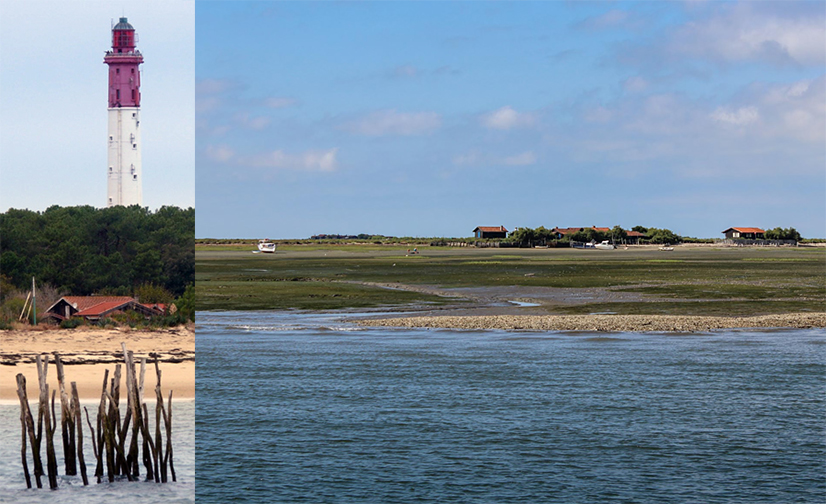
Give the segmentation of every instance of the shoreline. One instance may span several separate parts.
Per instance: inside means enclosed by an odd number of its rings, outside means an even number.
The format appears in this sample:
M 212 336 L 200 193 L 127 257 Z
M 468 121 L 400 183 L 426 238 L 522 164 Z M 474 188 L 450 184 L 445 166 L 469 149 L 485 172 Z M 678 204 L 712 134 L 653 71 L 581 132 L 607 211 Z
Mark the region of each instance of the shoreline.
M 58 352 L 64 365 L 65 380 L 67 391 L 72 381 L 77 382 L 80 400 L 100 399 L 104 374 L 108 368 L 111 381 L 116 364 L 123 364 L 122 343 L 134 354 L 138 371 L 140 360 L 146 357 L 145 398 L 153 398 L 156 381 L 154 361 L 157 357 L 161 374 L 161 383 L 164 397 L 172 390 L 174 399 L 191 399 L 195 397 L 195 336 L 193 327 L 181 326 L 153 331 L 130 330 L 126 328 L 104 329 L 86 327 L 74 329 L 41 329 L 0 331 L 0 400 L 18 400 L 17 393 L 16 374 L 21 373 L 25 376 L 28 400 L 36 400 L 39 394 L 37 371 L 35 361 L 37 355 L 49 355 L 47 378 L 50 391 L 58 390 L 57 373 L 53 355 Z M 123 376 L 121 383 L 123 389 L 125 384 Z
M 748 328 L 790 328 L 795 329 L 818 328 L 826 328 L 826 312 L 822 313 L 794 313 L 739 317 L 664 315 L 494 315 L 385 317 L 357 320 L 356 324 L 367 327 L 432 328 L 468 330 L 547 331 L 637 332 L 704 332 L 721 329 Z

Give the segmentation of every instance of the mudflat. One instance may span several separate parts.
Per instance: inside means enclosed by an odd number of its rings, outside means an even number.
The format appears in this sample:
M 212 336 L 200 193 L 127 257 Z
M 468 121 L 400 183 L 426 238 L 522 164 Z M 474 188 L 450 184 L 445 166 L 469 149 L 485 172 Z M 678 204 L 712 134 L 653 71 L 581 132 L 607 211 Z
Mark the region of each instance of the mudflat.
M 416 254 L 410 253 L 411 245 L 320 244 L 280 246 L 275 254 L 258 254 L 250 248 L 196 245 L 197 306 L 199 310 L 276 310 L 280 309 L 390 311 L 417 311 L 425 314 L 466 315 L 586 315 L 593 314 L 743 317 L 775 314 L 826 313 L 826 247 L 765 247 L 675 246 L 673 252 L 645 246 L 609 250 L 432 247 L 418 243 Z

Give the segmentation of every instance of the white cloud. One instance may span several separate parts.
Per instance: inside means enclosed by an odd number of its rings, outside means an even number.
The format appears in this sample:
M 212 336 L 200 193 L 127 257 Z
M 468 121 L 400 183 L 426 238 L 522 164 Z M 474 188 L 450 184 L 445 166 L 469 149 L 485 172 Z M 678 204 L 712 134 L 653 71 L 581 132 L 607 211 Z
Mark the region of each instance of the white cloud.
M 757 107 L 753 106 L 747 106 L 732 111 L 730 108 L 724 107 L 719 107 L 711 114 L 711 118 L 718 122 L 741 126 L 753 123 L 759 119 L 759 113 Z
M 416 66 L 410 65 L 403 65 L 395 68 L 390 72 L 391 77 L 398 78 L 414 78 L 420 73 Z
M 722 9 L 706 19 L 688 23 L 676 32 L 666 49 L 671 52 L 686 56 L 708 58 L 715 61 L 730 62 L 760 60 L 780 64 L 792 63 L 817 66 L 826 63 L 826 33 L 822 9 L 816 14 L 779 15 L 769 8 L 746 2 L 731 6 L 723 4 Z
M 204 79 L 196 82 L 196 94 L 205 95 L 218 94 L 237 86 L 235 82 L 228 79 Z
M 537 158 L 534 152 L 530 151 L 528 151 L 512 156 L 507 157 L 503 160 L 505 165 L 514 166 L 523 166 L 536 164 Z
M 254 168 L 265 168 L 286 169 L 313 172 L 331 172 L 337 169 L 338 163 L 336 159 L 338 148 L 326 150 L 310 150 L 300 153 L 293 154 L 287 153 L 282 150 L 277 150 L 266 153 L 253 156 L 240 160 L 240 164 Z
M 399 112 L 394 109 L 389 109 L 373 112 L 364 117 L 341 125 L 339 129 L 355 134 L 369 136 L 399 135 L 403 136 L 418 135 L 430 133 L 441 126 L 441 116 L 434 112 L 427 112 L 407 113 Z
M 287 97 L 271 97 L 266 99 L 264 103 L 267 107 L 274 108 L 284 108 L 294 106 L 298 104 L 298 102 L 296 99 Z
M 213 146 L 211 145 L 206 147 L 206 154 L 208 158 L 214 161 L 224 163 L 228 161 L 234 157 L 234 152 L 231 148 L 224 146 Z
M 235 121 L 242 126 L 254 130 L 261 130 L 265 128 L 269 125 L 271 121 L 269 118 L 261 116 L 252 116 L 248 113 L 240 113 L 235 116 Z
M 537 158 L 536 154 L 532 151 L 526 151 L 515 155 L 503 157 L 493 155 L 481 154 L 475 151 L 471 151 L 466 153 L 457 155 L 453 157 L 452 162 L 455 166 L 489 166 L 493 165 L 524 166 L 536 164 Z
M 648 87 L 648 82 L 643 78 L 639 76 L 634 76 L 629 78 L 623 83 L 623 87 L 626 91 L 634 93 L 645 91 Z
M 219 97 L 213 96 L 206 97 L 196 96 L 195 106 L 196 112 L 200 114 L 210 112 L 219 108 L 222 103 Z
M 599 16 L 592 17 L 587 19 L 581 23 L 581 26 L 589 29 L 598 30 L 620 26 L 626 23 L 629 18 L 629 13 L 621 10 L 613 9 Z
M 583 118 L 586 122 L 599 123 L 607 123 L 611 121 L 614 117 L 614 113 L 610 110 L 602 106 L 598 106 L 588 110 L 584 112 Z
M 452 162 L 455 165 L 460 166 L 464 166 L 480 164 L 481 159 L 478 153 L 474 152 L 468 152 L 468 153 L 457 155 L 453 157 Z
M 524 127 L 533 125 L 535 121 L 534 115 L 527 113 L 520 113 L 509 106 L 504 107 L 483 115 L 480 120 L 485 127 L 493 129 L 507 130 L 519 127 Z

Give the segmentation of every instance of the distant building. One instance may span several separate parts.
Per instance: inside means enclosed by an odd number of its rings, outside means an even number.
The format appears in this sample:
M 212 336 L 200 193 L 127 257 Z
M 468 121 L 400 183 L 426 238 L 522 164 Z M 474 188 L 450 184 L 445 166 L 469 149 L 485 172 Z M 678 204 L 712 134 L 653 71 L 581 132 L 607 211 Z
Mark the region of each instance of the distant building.
M 81 317 L 92 322 L 114 314 L 129 311 L 137 311 L 146 317 L 163 315 L 166 309 L 164 304 L 141 304 L 134 298 L 126 296 L 63 296 L 46 310 L 45 317 L 60 322 L 75 317 Z
M 639 244 L 640 239 L 645 238 L 645 234 L 640 232 L 631 230 L 626 232 L 626 243 L 631 244 Z
M 475 238 L 506 238 L 508 231 L 504 226 L 494 227 L 478 226 L 473 231 Z
M 732 227 L 723 231 L 727 239 L 764 239 L 765 230 L 754 227 Z

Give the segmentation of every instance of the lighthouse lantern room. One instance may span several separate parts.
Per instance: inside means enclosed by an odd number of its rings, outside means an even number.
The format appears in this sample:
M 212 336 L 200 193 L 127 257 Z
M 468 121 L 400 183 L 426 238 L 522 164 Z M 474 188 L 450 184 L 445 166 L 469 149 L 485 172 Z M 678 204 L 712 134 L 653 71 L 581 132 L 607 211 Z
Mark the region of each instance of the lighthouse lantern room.
M 108 165 L 107 182 L 108 191 L 107 207 L 121 205 L 125 206 L 138 205 L 142 206 L 142 186 L 140 124 L 140 73 L 139 66 L 143 61 L 143 56 L 136 48 L 137 39 L 135 30 L 125 17 L 121 17 L 118 22 L 112 29 L 112 49 L 105 54 L 104 63 L 108 65 L 109 71 L 108 100 Z

